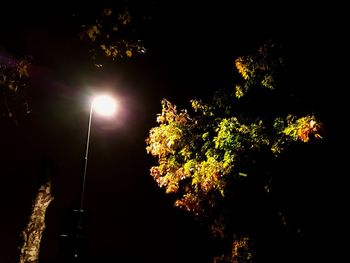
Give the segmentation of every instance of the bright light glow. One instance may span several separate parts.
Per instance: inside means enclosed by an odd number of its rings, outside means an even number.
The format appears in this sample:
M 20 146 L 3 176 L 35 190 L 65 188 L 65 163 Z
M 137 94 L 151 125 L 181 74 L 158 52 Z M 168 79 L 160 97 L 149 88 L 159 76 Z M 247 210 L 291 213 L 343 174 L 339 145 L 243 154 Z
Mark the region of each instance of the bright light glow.
M 106 95 L 102 95 L 93 99 L 92 106 L 93 110 L 99 114 L 105 116 L 110 116 L 114 114 L 116 112 L 117 108 L 117 104 L 115 100 L 111 97 Z

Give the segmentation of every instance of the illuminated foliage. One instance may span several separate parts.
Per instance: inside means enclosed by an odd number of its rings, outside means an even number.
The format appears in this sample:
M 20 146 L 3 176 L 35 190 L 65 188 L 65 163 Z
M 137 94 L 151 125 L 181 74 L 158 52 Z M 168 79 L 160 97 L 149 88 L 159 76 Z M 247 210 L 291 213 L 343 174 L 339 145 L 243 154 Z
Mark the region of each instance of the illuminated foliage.
M 167 193 L 178 193 L 180 197 L 176 200 L 175 205 L 197 214 L 203 212 L 203 205 L 213 207 L 217 198 L 225 196 L 227 180 L 247 176 L 242 164 L 250 161 L 249 159 L 255 152 L 270 151 L 277 155 L 283 151 L 286 146 L 295 141 L 309 142 L 311 136 L 317 139 L 321 137 L 319 133 L 320 125 L 314 116 L 310 115 L 298 118 L 289 114 L 285 119 L 278 117 L 270 128 L 261 118 L 251 120 L 234 116 L 219 116 L 214 112 L 219 110 L 215 105 L 207 104 L 196 100 L 192 101 L 193 116 L 185 110 L 178 111 L 175 105 L 164 99 L 162 103 L 162 112 L 157 117 L 158 126 L 151 129 L 147 141 L 147 152 L 158 158 L 159 165 L 151 168 L 151 174 L 160 187 L 164 187 Z
M 275 54 L 276 50 L 278 51 L 278 49 L 274 43 L 268 42 L 260 48 L 258 50 L 255 54 L 251 55 L 243 56 L 237 58 L 234 63 L 237 70 L 241 77 L 243 78 L 244 82 L 235 86 L 236 92 L 236 98 L 241 98 L 248 92 L 251 87 L 256 88 L 260 86 L 270 89 L 274 89 L 276 84 L 275 80 L 278 73 L 278 71 L 283 64 L 283 59 L 279 54 Z
M 96 61 L 98 56 L 101 54 L 114 60 L 125 58 L 130 58 L 136 54 L 142 54 L 146 52 L 145 48 L 142 41 L 137 39 L 133 35 L 134 29 L 132 17 L 128 9 L 125 9 L 121 12 L 116 12 L 110 8 L 107 8 L 102 11 L 97 19 L 93 23 L 86 25 L 82 25 L 82 30 L 79 35 L 81 39 L 87 41 L 91 46 L 90 50 L 96 63 L 95 64 L 96 67 L 102 67 L 102 64 Z
M 0 86 L 1 96 L 0 94 L 1 102 L 1 113 L 6 112 L 7 117 L 14 118 L 15 112 L 18 111 L 23 111 L 29 114 L 30 110 L 26 98 L 26 93 L 28 84 L 29 74 L 31 64 L 29 58 L 16 59 L 12 57 L 3 57 L 0 61 Z
M 244 238 L 237 238 L 232 244 L 232 248 L 229 254 L 227 255 L 223 255 L 219 257 L 215 257 L 214 259 L 214 263 L 229 263 L 227 262 L 234 263 L 250 263 L 254 262 L 253 259 L 253 254 L 251 248 L 251 242 L 250 238 L 246 237 L 242 237 Z
M 281 114 L 277 113 L 266 115 L 259 111 L 253 113 L 245 111 L 244 103 L 253 101 L 242 98 L 248 95 L 250 90 L 258 89 L 262 87 L 268 88 L 272 94 L 276 84 L 275 76 L 282 61 L 281 57 L 271 55 L 274 51 L 274 45 L 270 43 L 260 48 L 256 55 L 241 57 L 235 60 L 235 65 L 243 80 L 238 84 L 235 92 L 217 93 L 211 101 L 192 100 L 189 111 L 178 108 L 166 99 L 162 100 L 162 110 L 156 119 L 158 126 L 151 128 L 146 142 L 147 146 L 146 151 L 158 160 L 158 164 L 150 169 L 151 175 L 160 187 L 165 188 L 166 193 L 171 194 L 175 197 L 175 206 L 185 209 L 208 223 L 212 234 L 221 238 L 230 238 L 233 249 L 229 261 L 216 261 L 220 262 L 251 262 L 252 256 L 248 250 L 247 239 L 233 239 L 228 237 L 234 233 L 227 230 L 227 225 L 232 224 L 225 219 L 228 210 L 235 210 L 233 203 L 240 203 L 239 196 L 235 192 L 235 199 L 231 198 L 236 185 L 248 180 L 261 172 L 253 169 L 258 161 L 276 158 L 292 144 L 304 143 L 321 138 L 320 132 L 321 124 L 313 114 L 299 117 L 295 114 Z M 270 178 L 266 178 L 266 184 L 261 186 L 263 191 L 270 192 Z M 241 253 L 245 248 L 247 252 Z
M 303 117 L 298 119 L 293 116 L 288 116 L 287 119 L 287 126 L 283 131 L 284 134 L 291 137 L 294 141 L 299 140 L 303 141 L 304 142 L 308 142 L 311 134 L 317 138 L 322 138 L 319 132 L 319 131 L 321 127 L 320 123 L 316 120 L 314 116 L 310 116 Z

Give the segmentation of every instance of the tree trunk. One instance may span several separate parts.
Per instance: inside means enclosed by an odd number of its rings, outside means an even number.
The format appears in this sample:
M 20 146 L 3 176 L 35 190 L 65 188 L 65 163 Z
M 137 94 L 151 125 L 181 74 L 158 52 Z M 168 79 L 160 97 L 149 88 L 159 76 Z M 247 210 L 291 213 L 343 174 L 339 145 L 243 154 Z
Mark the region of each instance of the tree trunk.
M 23 239 L 23 244 L 20 251 L 20 263 L 39 263 L 39 255 L 41 239 L 45 228 L 45 217 L 46 211 L 50 203 L 54 199 L 51 193 L 51 181 L 48 181 L 40 187 L 37 195 L 33 203 L 32 210 L 29 222 L 26 228 L 22 233 Z

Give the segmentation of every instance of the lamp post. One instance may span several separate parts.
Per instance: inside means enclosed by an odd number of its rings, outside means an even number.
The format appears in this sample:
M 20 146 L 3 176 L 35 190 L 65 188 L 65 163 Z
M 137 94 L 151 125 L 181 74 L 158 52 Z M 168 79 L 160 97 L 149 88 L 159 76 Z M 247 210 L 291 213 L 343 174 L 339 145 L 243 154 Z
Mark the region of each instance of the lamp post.
M 84 205 L 85 189 L 87 172 L 88 160 L 89 149 L 90 143 L 90 138 L 93 115 L 94 112 L 99 115 L 107 117 L 112 115 L 116 112 L 117 108 L 117 104 L 115 100 L 111 97 L 106 95 L 101 95 L 96 97 L 92 100 L 90 105 L 88 126 L 87 133 L 85 153 L 84 160 L 84 166 L 82 183 L 81 190 L 80 203 L 78 213 L 78 218 L 77 231 L 75 235 L 75 242 L 73 254 L 73 258 L 78 260 L 80 257 L 81 249 L 79 244 L 80 242 L 79 240 L 84 237 L 82 234 L 83 225 L 82 224 L 82 219 L 84 211 Z
M 85 188 L 87 169 L 89 149 L 90 141 L 91 127 L 93 112 L 94 111 L 100 115 L 105 116 L 111 116 L 115 113 L 117 109 L 117 105 L 115 100 L 111 97 L 107 95 L 101 95 L 96 97 L 92 100 L 92 101 L 90 105 L 89 117 L 87 135 L 85 152 L 84 163 L 84 168 L 82 184 L 82 189 L 81 194 L 79 210 L 81 214 L 83 211 Z M 81 217 L 79 220 L 79 228 L 81 225 Z

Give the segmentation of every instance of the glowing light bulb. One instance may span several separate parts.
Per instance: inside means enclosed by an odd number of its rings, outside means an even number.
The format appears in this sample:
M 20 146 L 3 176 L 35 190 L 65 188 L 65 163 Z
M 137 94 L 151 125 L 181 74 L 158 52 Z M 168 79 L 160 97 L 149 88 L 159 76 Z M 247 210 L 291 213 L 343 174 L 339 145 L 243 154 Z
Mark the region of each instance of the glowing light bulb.
M 104 116 L 110 116 L 114 114 L 116 112 L 117 108 L 117 102 L 111 97 L 107 95 L 102 95 L 93 99 L 92 106 L 93 110 L 97 113 Z

